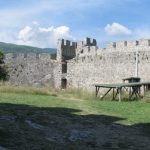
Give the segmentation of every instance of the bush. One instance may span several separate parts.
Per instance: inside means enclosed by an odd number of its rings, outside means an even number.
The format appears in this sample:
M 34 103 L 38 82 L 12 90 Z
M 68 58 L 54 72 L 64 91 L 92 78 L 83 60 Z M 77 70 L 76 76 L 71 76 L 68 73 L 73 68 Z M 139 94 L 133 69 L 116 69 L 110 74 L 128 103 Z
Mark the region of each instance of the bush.
M 0 49 L 0 64 L 3 64 L 4 62 L 4 55 L 2 51 Z
M 4 55 L 2 51 L 0 49 L 0 80 L 6 81 L 8 78 L 8 74 L 6 65 L 4 63 Z

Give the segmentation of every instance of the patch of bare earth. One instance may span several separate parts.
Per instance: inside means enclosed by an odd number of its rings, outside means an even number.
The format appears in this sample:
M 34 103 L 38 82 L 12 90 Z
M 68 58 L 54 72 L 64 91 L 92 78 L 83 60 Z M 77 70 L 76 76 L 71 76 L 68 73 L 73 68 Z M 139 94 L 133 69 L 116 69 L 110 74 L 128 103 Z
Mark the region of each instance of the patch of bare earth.
M 149 145 L 150 137 L 150 130 L 149 125 L 145 124 L 141 125 L 136 125 L 128 126 L 114 123 L 123 118 L 120 118 L 102 115 L 83 115 L 83 116 L 75 114 L 80 111 L 79 110 L 63 108 L 41 108 L 33 107 L 25 105 L 21 105 L 1 104 L 0 109 L 1 109 L 0 118 L 0 150 L 6 149 L 17 150 L 60 150 L 64 149 L 77 150 L 104 150 L 142 150 L 140 149 L 149 150 L 150 148 L 150 143 Z

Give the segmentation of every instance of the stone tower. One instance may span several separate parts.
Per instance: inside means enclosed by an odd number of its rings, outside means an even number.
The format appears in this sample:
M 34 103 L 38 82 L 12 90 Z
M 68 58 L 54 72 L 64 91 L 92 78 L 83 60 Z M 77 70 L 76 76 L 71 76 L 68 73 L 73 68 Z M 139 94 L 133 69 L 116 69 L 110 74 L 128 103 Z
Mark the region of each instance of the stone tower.
M 76 42 L 70 42 L 69 40 L 59 39 L 57 43 L 57 61 L 60 62 L 68 60 L 74 58 L 76 55 L 76 44 L 77 46 Z
M 66 79 L 67 73 L 67 60 L 69 60 L 75 57 L 76 57 L 76 44 L 77 46 L 76 42 L 70 42 L 69 40 L 59 39 L 57 45 L 57 59 L 56 57 L 58 64 L 59 62 L 59 71 L 61 82 L 61 88 L 63 88 L 63 89 L 67 87 L 67 77 Z

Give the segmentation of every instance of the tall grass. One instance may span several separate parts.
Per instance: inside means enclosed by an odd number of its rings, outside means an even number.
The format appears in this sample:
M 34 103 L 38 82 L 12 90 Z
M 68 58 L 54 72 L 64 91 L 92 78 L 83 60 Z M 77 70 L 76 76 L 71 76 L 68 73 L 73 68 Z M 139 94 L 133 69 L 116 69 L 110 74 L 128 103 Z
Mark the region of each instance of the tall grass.
M 25 86 L 13 86 L 6 83 L 2 83 L 1 81 L 0 86 L 0 92 L 7 93 L 17 93 L 28 94 L 43 95 L 50 95 L 57 96 L 57 93 L 52 88 L 48 87 L 41 87 L 41 88 Z
M 0 92 L 7 93 L 17 93 L 28 94 L 43 95 L 47 95 L 63 97 L 68 98 L 82 99 L 87 100 L 95 99 L 95 94 L 96 93 L 85 90 L 81 89 L 77 89 L 73 88 L 75 89 L 70 88 L 63 90 L 59 89 L 55 89 L 47 86 L 46 87 L 42 87 L 38 88 L 39 87 L 23 86 L 14 86 L 10 85 L 7 83 L 2 83 L 1 81 L 0 86 Z
M 81 99 L 86 100 L 100 100 L 100 96 L 99 95 L 96 99 L 95 94 L 95 92 L 88 91 L 84 89 L 70 88 L 63 90 L 59 89 L 55 89 L 51 87 L 48 86 L 44 87 L 40 87 L 24 86 L 14 86 L 10 85 L 7 83 L 0 82 L 0 92 L 7 93 L 18 93 L 27 94 L 44 95 L 57 96 L 67 98 Z M 150 102 L 150 92 L 147 92 L 141 101 Z M 127 92 L 123 92 L 121 95 L 122 101 L 129 101 Z M 113 96 L 112 97 L 112 93 L 111 93 L 107 95 L 103 100 L 111 101 Z M 138 99 L 134 99 L 132 100 L 136 100 Z M 117 101 L 117 98 L 116 99 Z
M 60 93 L 59 94 L 66 97 L 79 99 L 88 100 L 96 99 L 95 94 L 94 92 L 88 91 L 84 89 L 70 88 L 67 89 L 59 91 Z
M 150 102 L 150 91 L 148 91 L 144 94 L 143 101 L 147 102 Z

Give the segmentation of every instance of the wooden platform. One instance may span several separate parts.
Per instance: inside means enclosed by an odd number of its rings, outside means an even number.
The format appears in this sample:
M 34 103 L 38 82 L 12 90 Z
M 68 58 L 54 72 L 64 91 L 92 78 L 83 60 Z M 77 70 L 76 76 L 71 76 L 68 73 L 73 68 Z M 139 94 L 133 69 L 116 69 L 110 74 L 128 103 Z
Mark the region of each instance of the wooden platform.
M 113 96 L 112 98 L 113 100 L 116 99 L 117 95 L 119 99 L 119 103 L 121 100 L 121 95 L 124 88 L 128 93 L 129 95 L 129 99 L 132 99 L 133 95 L 134 96 L 137 98 L 142 97 L 141 92 L 142 87 L 143 87 L 143 91 L 145 94 L 145 91 L 149 89 L 150 85 L 150 81 L 146 81 L 148 82 L 138 82 L 126 83 L 110 84 L 95 84 L 96 92 L 96 96 L 97 98 L 99 91 L 100 93 L 100 88 L 103 88 L 108 89 L 107 92 L 100 98 L 102 99 L 110 92 L 112 91 L 113 92 Z

